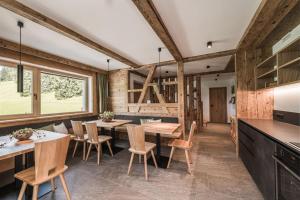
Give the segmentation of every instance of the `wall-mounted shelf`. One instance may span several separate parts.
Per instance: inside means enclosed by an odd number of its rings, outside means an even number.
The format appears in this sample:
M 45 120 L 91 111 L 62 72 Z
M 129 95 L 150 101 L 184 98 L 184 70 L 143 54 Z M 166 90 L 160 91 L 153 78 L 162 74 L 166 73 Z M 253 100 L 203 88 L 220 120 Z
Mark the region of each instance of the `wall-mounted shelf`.
M 293 83 L 300 82 L 300 37 L 286 47 L 275 54 L 269 57 L 257 65 L 255 69 L 255 73 L 256 89 L 262 89 L 271 88 L 279 86 Z

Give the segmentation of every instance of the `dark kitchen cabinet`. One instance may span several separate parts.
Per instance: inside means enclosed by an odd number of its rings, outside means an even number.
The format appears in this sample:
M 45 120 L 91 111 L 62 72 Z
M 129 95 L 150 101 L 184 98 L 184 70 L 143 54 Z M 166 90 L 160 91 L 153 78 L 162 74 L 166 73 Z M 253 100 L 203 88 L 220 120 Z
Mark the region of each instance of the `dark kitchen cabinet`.
M 250 174 L 266 200 L 275 200 L 275 191 L 276 187 L 275 176 L 275 162 L 272 156 L 274 154 L 276 146 L 274 142 L 263 134 L 259 132 L 250 126 L 243 122 L 239 120 L 238 124 L 239 144 L 239 154 L 241 159 L 245 165 Z

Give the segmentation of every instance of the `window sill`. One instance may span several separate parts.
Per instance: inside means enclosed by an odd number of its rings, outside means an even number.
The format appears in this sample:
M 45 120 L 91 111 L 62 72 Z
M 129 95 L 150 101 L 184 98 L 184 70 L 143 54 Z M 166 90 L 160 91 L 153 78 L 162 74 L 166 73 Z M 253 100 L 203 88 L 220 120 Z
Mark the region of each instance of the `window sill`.
M 15 119 L 1 120 L 0 123 L 0 128 L 7 127 L 15 126 L 19 125 L 32 124 L 50 121 L 55 121 L 59 120 L 70 119 L 76 117 L 84 117 L 95 116 L 98 114 L 87 112 L 81 112 L 79 113 L 60 114 L 59 114 L 43 116 L 33 117 L 24 118 L 20 119 Z

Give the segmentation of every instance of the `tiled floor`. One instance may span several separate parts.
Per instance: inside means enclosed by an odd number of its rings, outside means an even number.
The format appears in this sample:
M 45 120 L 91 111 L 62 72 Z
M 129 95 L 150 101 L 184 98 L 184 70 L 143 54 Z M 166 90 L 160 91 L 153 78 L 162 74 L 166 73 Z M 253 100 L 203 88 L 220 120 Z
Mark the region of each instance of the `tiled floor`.
M 229 125 L 210 124 L 201 134 L 196 134 L 194 138 L 194 145 L 192 153 L 193 163 L 192 167 L 193 171 L 192 175 L 187 174 L 184 153 L 179 150 L 175 153 L 175 159 L 180 161 L 173 161 L 170 169 L 156 169 L 152 166 L 148 166 L 149 181 L 145 181 L 143 165 L 138 163 L 137 157 L 133 165 L 131 176 L 127 176 L 127 169 L 130 155 L 127 150 L 121 151 L 112 158 L 105 154 L 100 166 L 96 166 L 96 158 L 95 151 L 89 161 L 85 162 L 80 160 L 81 156 L 68 163 L 70 167 L 66 174 L 66 178 L 73 200 L 93 200 L 97 199 L 116 200 L 142 200 L 146 199 L 161 200 L 196 200 L 200 199 L 211 200 L 217 200 L 248 199 L 250 200 L 263 199 L 261 195 L 243 164 L 235 155 L 235 148 L 229 136 Z M 58 187 L 55 193 L 51 193 L 43 197 L 44 200 L 55 199 L 65 199 L 65 195 L 59 182 Z M 169 154 L 169 149 L 165 153 Z

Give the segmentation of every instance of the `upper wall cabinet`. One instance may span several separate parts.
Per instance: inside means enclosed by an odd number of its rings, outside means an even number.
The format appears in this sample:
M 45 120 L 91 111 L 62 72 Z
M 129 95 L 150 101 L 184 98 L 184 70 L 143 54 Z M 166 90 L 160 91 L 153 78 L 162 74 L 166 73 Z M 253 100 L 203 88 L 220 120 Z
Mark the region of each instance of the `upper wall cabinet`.
M 255 71 L 256 89 L 261 89 L 274 87 L 293 83 L 300 82 L 300 37 L 292 42 L 283 49 L 279 51 L 275 54 L 269 57 L 260 63 L 255 67 Z

